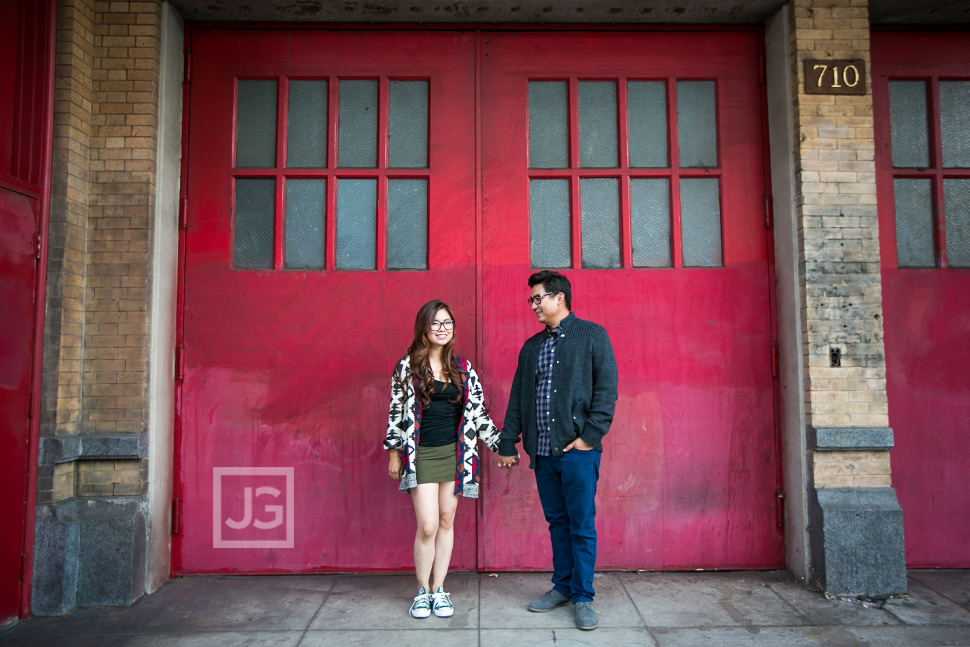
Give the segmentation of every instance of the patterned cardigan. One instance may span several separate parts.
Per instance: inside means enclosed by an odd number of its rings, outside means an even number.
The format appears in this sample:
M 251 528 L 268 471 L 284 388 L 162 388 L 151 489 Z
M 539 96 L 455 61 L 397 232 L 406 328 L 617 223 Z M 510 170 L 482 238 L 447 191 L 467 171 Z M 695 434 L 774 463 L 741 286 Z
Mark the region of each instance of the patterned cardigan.
M 479 378 L 469 362 L 455 356 L 454 365 L 462 371 L 463 408 L 461 426 L 456 432 L 457 447 L 456 458 L 455 494 L 469 498 L 477 498 L 479 490 L 478 440 L 482 439 L 492 451 L 497 451 L 500 432 L 485 411 L 483 392 Z M 398 450 L 401 456 L 403 471 L 399 490 L 406 493 L 417 485 L 415 459 L 420 431 L 422 404 L 415 391 L 413 384 L 409 356 L 405 355 L 396 366 L 391 382 L 391 399 L 387 431 L 384 448 L 390 450 Z

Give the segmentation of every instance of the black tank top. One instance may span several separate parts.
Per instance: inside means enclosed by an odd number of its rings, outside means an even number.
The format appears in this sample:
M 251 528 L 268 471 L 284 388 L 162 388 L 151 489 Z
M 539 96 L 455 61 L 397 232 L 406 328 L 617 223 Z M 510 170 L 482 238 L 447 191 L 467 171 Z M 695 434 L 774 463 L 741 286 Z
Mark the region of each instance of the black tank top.
M 449 401 L 459 395 L 459 389 L 453 384 L 434 380 L 434 388 L 431 394 L 431 405 L 423 407 L 422 412 L 419 440 L 419 446 L 434 447 L 447 445 L 457 442 L 461 415 L 462 403 L 460 399 L 454 403 Z

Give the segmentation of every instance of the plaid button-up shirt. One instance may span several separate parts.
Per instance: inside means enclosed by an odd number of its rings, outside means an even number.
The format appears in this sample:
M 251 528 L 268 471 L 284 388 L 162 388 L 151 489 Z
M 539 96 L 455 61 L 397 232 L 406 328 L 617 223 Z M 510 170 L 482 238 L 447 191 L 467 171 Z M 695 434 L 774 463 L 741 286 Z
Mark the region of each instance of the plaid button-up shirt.
M 537 455 L 544 456 L 551 456 L 550 427 L 550 411 L 553 369 L 556 345 L 559 336 L 563 334 L 562 326 L 560 325 L 553 331 L 546 330 L 547 338 L 542 342 L 539 352 L 536 365 L 536 396 L 537 448 Z

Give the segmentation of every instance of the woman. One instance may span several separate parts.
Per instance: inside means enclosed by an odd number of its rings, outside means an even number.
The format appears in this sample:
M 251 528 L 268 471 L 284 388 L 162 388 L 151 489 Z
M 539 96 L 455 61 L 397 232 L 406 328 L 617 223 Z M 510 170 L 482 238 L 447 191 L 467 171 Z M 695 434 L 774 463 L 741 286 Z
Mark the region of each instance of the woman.
M 417 522 L 414 550 L 415 566 L 419 589 L 410 610 L 410 616 L 426 619 L 432 612 L 438 617 L 450 617 L 454 611 L 449 595 L 443 588 L 452 552 L 454 537 L 453 524 L 459 496 L 477 498 L 479 486 L 477 443 L 480 437 L 493 452 L 498 449 L 499 431 L 487 415 L 480 381 L 468 361 L 453 355 L 455 319 L 450 308 L 436 299 L 421 307 L 416 316 L 414 335 L 407 354 L 400 360 L 393 374 L 389 422 L 384 446 L 389 452 L 389 476 L 400 481 L 400 490 L 411 494 Z

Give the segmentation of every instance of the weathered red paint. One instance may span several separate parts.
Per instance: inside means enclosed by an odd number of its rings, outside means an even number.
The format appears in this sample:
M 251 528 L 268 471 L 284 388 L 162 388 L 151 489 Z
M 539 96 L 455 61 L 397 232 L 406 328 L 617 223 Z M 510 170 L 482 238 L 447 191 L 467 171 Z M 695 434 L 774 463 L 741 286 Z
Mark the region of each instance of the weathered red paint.
M 889 423 L 894 432 L 895 447 L 891 454 L 893 481 L 903 511 L 907 566 L 918 568 L 965 568 L 970 566 L 970 489 L 965 470 L 970 461 L 970 346 L 970 307 L 965 296 L 970 293 L 970 270 L 946 267 L 944 255 L 940 269 L 902 269 L 897 266 L 888 89 L 889 80 L 927 80 L 934 96 L 938 80 L 970 80 L 970 37 L 964 32 L 875 31 L 872 35 L 872 84 L 875 123 L 877 180 Z M 970 178 L 970 169 L 941 169 L 938 100 L 930 99 L 930 135 L 932 168 L 907 173 L 907 177 L 932 177 L 938 218 L 942 205 L 942 178 Z M 945 222 L 939 222 L 938 243 L 943 241 Z
M 524 339 L 540 329 L 525 302 L 529 264 L 529 228 L 527 86 L 528 79 L 701 79 L 717 81 L 720 171 L 674 171 L 673 177 L 721 175 L 724 268 L 685 269 L 681 260 L 678 221 L 674 220 L 674 269 L 632 269 L 629 233 L 629 205 L 623 205 L 622 270 L 570 270 L 575 314 L 604 324 L 611 336 L 620 370 L 620 393 L 614 425 L 606 440 L 597 500 L 598 568 L 763 568 L 783 565 L 783 540 L 776 523 L 777 460 L 773 419 L 771 360 L 770 276 L 763 202 L 765 196 L 761 107 L 757 65 L 760 34 L 749 31 L 711 34 L 486 34 L 483 81 L 484 317 L 483 366 L 497 421 L 503 417 L 517 353 Z M 548 535 L 529 470 L 486 472 L 484 506 L 485 568 L 548 569 L 551 562 Z M 625 162 L 620 171 L 606 171 L 607 176 L 671 176 L 668 170 L 629 169 Z M 668 112 L 673 130 L 676 126 L 676 105 L 668 93 Z M 602 175 L 602 171 L 573 170 L 573 176 Z M 679 197 L 675 178 L 671 195 L 675 206 Z M 580 263 L 574 240 L 574 268 Z M 669 146 L 676 167 L 676 144 Z
M 458 349 L 476 363 L 475 237 L 474 118 L 474 50 L 472 37 L 463 33 L 278 31 L 198 30 L 193 31 L 188 170 L 188 228 L 185 235 L 183 331 L 185 374 L 181 390 L 181 447 L 179 469 L 182 514 L 174 559 L 175 572 L 404 569 L 412 563 L 413 508 L 386 474 L 386 454 L 381 447 L 386 426 L 391 370 L 408 345 L 416 309 L 429 298 L 439 297 L 456 308 Z M 431 78 L 429 271 L 425 272 L 350 272 L 236 271 L 231 269 L 231 185 L 234 85 L 236 76 L 274 77 L 281 74 L 309 79 L 324 74 L 332 78 Z M 294 550 L 213 548 L 213 467 L 266 466 L 294 468 L 296 545 Z M 463 501 L 458 514 L 455 568 L 476 567 L 476 504 Z M 327 180 L 349 175 L 331 167 Z M 327 241 L 333 241 L 332 211 Z
M 527 75 L 563 74 L 597 78 L 703 78 L 718 82 L 725 268 L 702 270 L 630 270 L 628 228 L 624 237 L 626 270 L 572 272 L 577 314 L 602 322 L 611 333 L 621 367 L 621 395 L 599 491 L 602 568 L 775 567 L 784 563 L 775 514 L 777 471 L 771 383 L 770 269 L 765 225 L 761 97 L 758 82 L 759 31 L 703 33 L 522 34 L 401 31 L 376 32 L 193 30 L 192 80 L 188 105 L 188 228 L 184 235 L 182 323 L 185 373 L 179 396 L 178 496 L 182 510 L 173 558 L 176 573 L 222 571 L 409 570 L 412 562 L 413 507 L 386 476 L 383 441 L 391 367 L 407 345 L 415 310 L 427 299 L 440 297 L 456 308 L 458 346 L 480 370 L 495 420 L 501 423 L 518 347 L 537 327 L 524 301 L 529 266 L 526 92 Z M 429 267 L 428 272 L 247 272 L 231 270 L 232 115 L 235 77 L 372 78 L 378 76 L 431 78 L 431 189 Z M 485 455 L 483 503 L 460 502 L 454 569 L 549 568 L 547 541 L 530 471 L 499 472 Z M 213 548 L 213 468 L 242 466 L 293 467 L 295 484 L 295 548 Z M 243 517 L 242 496 L 230 502 L 233 520 Z M 264 176 L 283 177 L 284 169 L 272 169 Z

